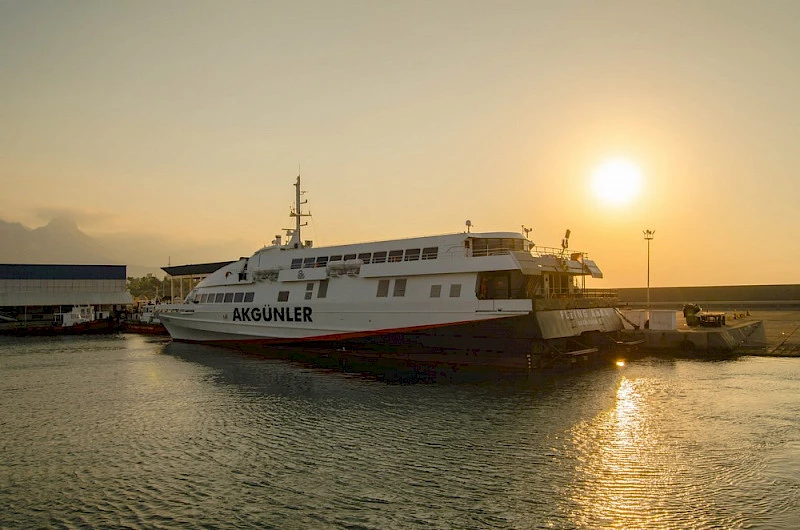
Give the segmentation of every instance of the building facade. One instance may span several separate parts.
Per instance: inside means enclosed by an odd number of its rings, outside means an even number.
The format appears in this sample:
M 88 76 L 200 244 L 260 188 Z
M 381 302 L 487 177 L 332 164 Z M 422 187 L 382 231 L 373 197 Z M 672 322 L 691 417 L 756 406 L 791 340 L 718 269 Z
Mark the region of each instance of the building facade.
M 49 322 L 58 320 L 57 315 L 62 315 L 76 308 L 91 308 L 100 318 L 105 318 L 134 302 L 127 290 L 126 265 L 66 265 L 44 264 L 0 264 L 0 322 Z

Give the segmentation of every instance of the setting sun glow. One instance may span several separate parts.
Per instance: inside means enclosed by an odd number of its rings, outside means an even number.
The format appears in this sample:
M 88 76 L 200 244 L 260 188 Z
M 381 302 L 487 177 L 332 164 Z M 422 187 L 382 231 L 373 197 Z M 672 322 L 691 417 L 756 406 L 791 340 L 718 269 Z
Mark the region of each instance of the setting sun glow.
M 627 159 L 615 158 L 607 160 L 595 169 L 592 176 L 592 184 L 595 194 L 602 202 L 613 205 L 621 205 L 629 202 L 638 195 L 641 183 L 641 174 L 639 168 Z

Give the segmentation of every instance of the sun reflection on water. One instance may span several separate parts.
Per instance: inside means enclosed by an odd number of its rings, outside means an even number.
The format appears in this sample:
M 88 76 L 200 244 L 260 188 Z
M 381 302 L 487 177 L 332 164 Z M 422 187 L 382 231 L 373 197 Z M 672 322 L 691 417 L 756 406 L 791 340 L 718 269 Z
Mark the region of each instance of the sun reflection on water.
M 578 466 L 581 479 L 572 496 L 579 508 L 572 516 L 580 527 L 634 527 L 646 524 L 650 525 L 659 520 L 659 511 L 654 492 L 666 482 L 664 455 L 657 449 L 658 441 L 651 428 L 652 416 L 648 399 L 654 383 L 645 379 L 633 380 L 622 376 L 618 384 L 614 407 L 600 414 L 590 422 L 584 422 L 575 426 L 572 433 L 577 453 L 583 456 Z

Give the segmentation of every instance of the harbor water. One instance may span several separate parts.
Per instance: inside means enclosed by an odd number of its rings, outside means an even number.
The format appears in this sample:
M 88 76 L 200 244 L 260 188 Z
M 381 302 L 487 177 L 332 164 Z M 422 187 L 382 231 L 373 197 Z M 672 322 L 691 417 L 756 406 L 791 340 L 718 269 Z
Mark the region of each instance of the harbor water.
M 745 357 L 715 362 L 664 357 L 647 358 L 549 377 L 426 384 L 392 384 L 371 378 L 213 348 L 133 335 L 101 337 L 0 338 L 0 528 L 58 527 L 211 528 L 794 528 L 800 526 L 800 359 Z

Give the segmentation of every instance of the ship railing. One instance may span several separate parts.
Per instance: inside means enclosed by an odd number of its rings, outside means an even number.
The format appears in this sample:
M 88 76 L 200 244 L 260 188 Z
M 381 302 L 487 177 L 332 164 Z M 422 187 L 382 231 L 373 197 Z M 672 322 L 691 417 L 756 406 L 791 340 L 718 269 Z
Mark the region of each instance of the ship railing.
M 531 247 L 531 252 L 535 257 L 552 256 L 579 261 L 590 256 L 587 252 L 575 251 L 568 249 L 552 247 L 534 246 L 536 247 Z
M 571 292 L 568 290 L 555 289 L 550 292 L 550 298 L 616 298 L 618 295 L 616 291 L 604 289 L 576 289 Z M 544 298 L 546 297 L 543 292 L 539 298 Z
M 578 261 L 589 257 L 589 253 L 578 251 L 571 251 L 568 249 L 549 247 L 536 246 L 530 248 L 531 254 L 536 257 L 551 256 L 566 259 L 570 259 Z M 481 257 L 499 255 L 506 255 L 515 252 L 525 252 L 517 248 L 500 246 L 491 248 L 471 249 L 471 257 Z
M 495 296 L 486 299 L 524 299 L 528 298 L 537 299 L 585 299 L 589 298 L 596 299 L 609 299 L 618 297 L 617 291 L 602 289 L 574 289 L 571 291 L 568 289 L 551 289 L 547 292 L 539 288 L 531 294 L 525 288 L 509 289 L 501 293 L 495 293 Z
M 500 255 L 506 255 L 512 252 L 520 252 L 520 249 L 514 249 L 506 247 L 495 247 L 491 248 L 483 248 L 479 249 L 473 248 L 471 251 L 471 257 L 480 257 Z

